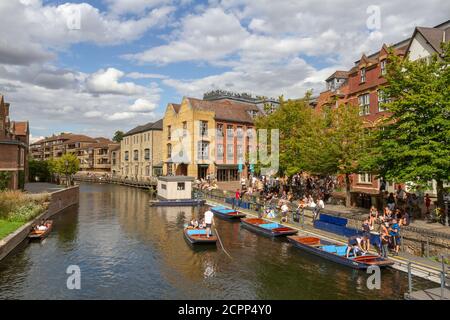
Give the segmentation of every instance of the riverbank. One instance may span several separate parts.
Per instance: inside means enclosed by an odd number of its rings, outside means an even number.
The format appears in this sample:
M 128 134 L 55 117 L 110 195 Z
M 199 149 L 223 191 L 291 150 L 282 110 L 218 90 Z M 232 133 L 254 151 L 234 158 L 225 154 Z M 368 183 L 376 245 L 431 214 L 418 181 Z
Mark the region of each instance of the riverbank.
M 42 220 L 47 219 L 67 208 L 78 203 L 79 199 L 79 187 L 77 186 L 53 192 L 48 195 L 48 202 L 42 210 L 34 212 L 34 214 L 27 211 L 26 213 L 30 214 L 29 219 L 17 220 L 13 220 L 14 223 L 5 224 L 4 232 L 9 235 L 0 238 L 0 260 L 7 256 L 10 252 L 24 240 L 25 240 L 30 231 L 32 226 Z M 29 195 L 32 197 L 39 197 L 42 195 Z
M 442 264 L 438 262 L 428 258 L 413 255 L 407 252 L 400 252 L 399 256 L 390 256 L 389 258 L 395 262 L 393 268 L 405 272 L 409 271 L 412 275 L 438 283 L 440 283 L 441 279 Z M 304 216 L 299 222 L 292 221 L 292 217 L 289 217 L 289 221 L 284 224 L 297 230 L 303 235 L 316 236 L 324 239 L 343 244 L 347 244 L 347 238 L 333 233 L 318 229 L 313 226 L 312 212 L 306 209 Z M 231 207 L 231 205 L 225 201 L 224 197 L 218 194 L 211 196 L 207 194 L 202 194 L 207 200 L 207 204 L 212 206 L 219 205 Z M 254 208 L 238 208 L 238 210 L 254 217 L 258 216 L 258 210 L 254 210 L 257 205 L 253 205 Z M 356 220 L 356 222 L 346 217 L 349 221 L 348 226 L 359 229 L 361 222 L 361 216 Z M 444 254 L 448 254 L 449 246 L 443 246 L 446 250 Z M 279 222 L 279 219 L 266 219 L 275 222 Z M 409 239 L 404 237 L 404 241 L 409 241 Z M 331 212 L 327 211 L 326 214 L 332 214 Z M 243 206 L 247 206 L 245 203 Z
M 4 191 L 0 193 L 0 239 L 2 239 L 26 223 L 35 218 L 47 209 L 50 197 L 49 193 L 35 194 L 28 194 L 21 191 Z

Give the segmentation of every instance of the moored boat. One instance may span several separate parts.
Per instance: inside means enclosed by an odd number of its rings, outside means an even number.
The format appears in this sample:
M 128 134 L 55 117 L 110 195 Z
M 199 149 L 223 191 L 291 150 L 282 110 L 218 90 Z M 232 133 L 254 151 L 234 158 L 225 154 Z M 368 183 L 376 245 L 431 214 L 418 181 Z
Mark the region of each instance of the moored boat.
M 316 237 L 311 237 L 289 236 L 288 241 L 298 248 L 324 258 L 356 269 L 366 269 L 371 266 L 375 266 L 384 267 L 392 265 L 393 261 L 389 260 L 377 255 L 364 255 L 355 257 L 351 255 L 347 258 L 347 250 L 348 246 L 326 241 Z
M 293 235 L 297 233 L 297 230 L 283 225 L 262 219 L 256 218 L 249 218 L 245 219 L 241 219 L 242 226 L 250 230 L 265 236 L 274 237 Z
M 230 209 L 220 206 L 214 206 L 216 207 L 211 207 L 211 211 L 217 216 L 224 219 L 229 220 L 238 220 L 242 218 L 245 218 L 246 216 L 245 214 L 232 209 Z
M 217 240 L 217 236 L 212 233 L 212 235 L 208 238 L 206 233 L 206 229 L 192 228 L 185 228 L 184 231 L 185 238 L 192 244 L 216 244 Z
M 150 206 L 200 206 L 204 205 L 206 201 L 203 199 L 182 199 L 178 200 L 150 200 L 149 203 Z
M 36 239 L 40 240 L 43 239 L 48 236 L 48 235 L 51 231 L 53 225 L 53 221 L 52 220 L 48 220 L 43 224 L 48 227 L 47 228 L 46 230 L 38 230 L 34 229 L 28 234 L 28 238 L 31 239 Z

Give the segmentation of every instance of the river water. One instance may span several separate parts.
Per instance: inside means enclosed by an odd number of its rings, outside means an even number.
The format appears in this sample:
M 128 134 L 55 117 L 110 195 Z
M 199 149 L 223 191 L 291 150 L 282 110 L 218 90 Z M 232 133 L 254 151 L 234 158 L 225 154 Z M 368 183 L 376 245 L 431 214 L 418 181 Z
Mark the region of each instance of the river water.
M 134 188 L 103 184 L 81 184 L 79 206 L 70 208 L 53 217 L 54 227 L 49 237 L 39 243 L 25 241 L 0 263 L 0 299 L 261 299 L 401 299 L 407 290 L 407 277 L 405 273 L 390 269 L 382 270 L 381 290 L 369 290 L 366 285 L 368 274 L 342 266 L 308 254 L 294 248 L 285 241 L 262 237 L 240 227 L 240 223 L 232 223 L 216 219 L 217 227 L 225 248 L 231 256 L 232 260 L 219 248 L 194 248 L 185 241 L 182 231 L 184 226 L 199 210 L 192 208 L 153 208 L 148 206 L 149 195 L 144 191 Z M 81 290 L 68 290 L 66 283 L 69 276 L 66 272 L 70 264 L 79 266 L 81 273 Z

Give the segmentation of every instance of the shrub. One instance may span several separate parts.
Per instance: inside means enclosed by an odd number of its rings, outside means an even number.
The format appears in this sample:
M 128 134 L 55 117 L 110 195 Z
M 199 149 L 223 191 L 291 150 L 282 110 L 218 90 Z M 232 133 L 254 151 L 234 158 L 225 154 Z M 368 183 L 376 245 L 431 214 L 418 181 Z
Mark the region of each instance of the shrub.
M 28 194 L 18 191 L 4 191 L 0 193 L 0 219 L 11 220 L 19 219 L 21 221 L 26 218 L 31 219 L 35 216 L 42 212 L 46 209 L 46 205 L 50 199 L 50 195 L 48 193 L 40 194 Z M 37 208 L 35 210 L 31 208 Z

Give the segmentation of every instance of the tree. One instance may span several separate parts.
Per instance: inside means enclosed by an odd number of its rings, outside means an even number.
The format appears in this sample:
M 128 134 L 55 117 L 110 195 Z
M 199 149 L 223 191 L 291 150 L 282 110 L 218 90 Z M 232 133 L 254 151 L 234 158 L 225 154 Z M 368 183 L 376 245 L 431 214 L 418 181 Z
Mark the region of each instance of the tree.
M 266 116 L 261 116 L 256 119 L 256 129 L 265 129 L 269 130 L 274 129 L 279 129 L 279 158 L 280 174 L 286 174 L 291 175 L 305 169 L 302 159 L 302 150 L 300 142 L 300 138 L 309 133 L 311 126 L 311 120 L 313 111 L 309 105 L 308 100 L 311 94 L 309 93 L 302 99 L 286 101 L 280 96 L 280 106 L 272 113 Z M 267 134 L 270 138 L 270 133 Z
M 408 182 L 423 186 L 427 185 L 434 179 L 437 183 L 437 190 L 438 204 L 439 208 L 444 208 L 444 181 L 448 181 L 450 177 L 450 78 L 449 74 L 450 52 L 450 44 L 448 43 L 442 46 L 443 52 L 440 57 L 435 55 L 425 60 L 412 61 L 400 58 L 391 53 L 388 58 L 386 78 L 389 84 L 383 89 L 385 93 L 391 100 L 386 106 L 390 114 L 380 125 L 377 131 L 377 142 L 374 152 L 375 156 L 372 164 L 379 174 L 389 180 Z
M 345 176 L 346 194 L 346 206 L 351 206 L 351 182 L 350 178 L 351 174 L 358 172 L 361 168 L 360 160 L 364 158 L 370 142 L 368 131 L 365 129 L 363 121 L 359 114 L 359 108 L 349 104 L 347 105 L 341 105 L 336 108 L 328 109 L 315 113 L 311 121 L 313 128 L 309 129 L 306 135 L 302 136 L 300 140 L 300 144 L 305 152 L 303 152 L 303 162 L 306 170 L 319 174 L 337 175 L 341 174 Z
M 80 166 L 79 160 L 76 155 L 69 153 L 65 153 L 62 157 L 55 159 L 52 160 L 50 164 L 51 170 L 53 172 L 59 175 L 62 175 L 66 176 L 67 185 L 71 183 L 71 176 L 79 171 L 79 164 Z
M 39 160 L 30 159 L 28 163 L 29 163 L 29 173 L 30 179 L 31 181 L 35 181 L 37 177 L 37 180 L 43 182 L 47 182 L 51 180 L 51 175 L 49 162 L 47 160 L 43 160 L 39 161 Z
M 117 130 L 114 134 L 113 138 L 111 139 L 115 142 L 119 143 L 123 140 L 124 132 L 119 130 Z

